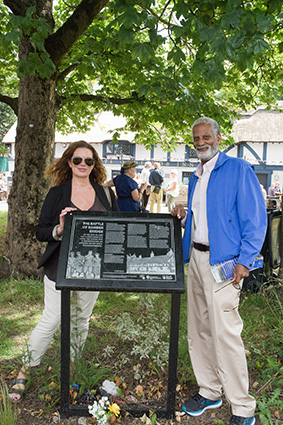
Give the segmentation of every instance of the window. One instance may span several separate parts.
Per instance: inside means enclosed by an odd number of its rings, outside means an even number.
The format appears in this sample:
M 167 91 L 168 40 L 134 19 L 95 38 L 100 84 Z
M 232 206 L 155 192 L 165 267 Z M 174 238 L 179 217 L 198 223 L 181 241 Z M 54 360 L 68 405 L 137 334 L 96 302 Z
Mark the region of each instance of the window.
M 197 155 L 195 148 L 192 146 L 190 146 L 186 145 L 185 148 L 185 159 L 194 158 L 198 158 Z
M 186 185 L 189 183 L 190 178 L 193 173 L 189 171 L 183 171 L 182 174 L 182 183 Z
M 116 143 L 113 143 L 112 140 L 108 141 L 104 142 L 103 149 L 103 155 L 104 157 L 108 157 L 112 156 L 119 157 L 123 155 L 133 157 L 135 156 L 135 145 L 130 143 L 131 142 L 121 140 Z

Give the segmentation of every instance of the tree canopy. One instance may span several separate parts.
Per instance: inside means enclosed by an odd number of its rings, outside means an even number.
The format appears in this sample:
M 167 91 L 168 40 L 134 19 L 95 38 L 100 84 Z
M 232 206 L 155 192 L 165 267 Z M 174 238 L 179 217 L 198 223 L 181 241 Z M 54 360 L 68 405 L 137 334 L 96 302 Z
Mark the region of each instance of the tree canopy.
M 281 66 L 283 45 L 282 32 L 282 4 L 280 0 L 245 1 L 241 0 L 159 1 L 144 0 L 84 1 L 73 0 L 56 3 L 53 12 L 47 8 L 48 1 L 30 1 L 5 0 L 1 10 L 1 86 L 7 98 L 0 96 L 0 100 L 8 104 L 16 111 L 16 100 L 18 79 L 37 74 L 42 78 L 50 78 L 56 73 L 56 87 L 59 106 L 57 125 L 62 130 L 86 129 L 92 124 L 96 113 L 102 110 L 112 110 L 127 117 L 129 129 L 137 132 L 137 141 L 147 144 L 162 142 L 169 146 L 181 136 L 188 140 L 186 130 L 197 116 L 204 114 L 214 116 L 227 128 L 235 111 L 260 102 L 271 103 L 282 96 L 282 83 Z M 19 42 L 26 37 L 31 45 L 27 58 L 18 60 Z
M 54 1 L 48 0 L 5 0 L 0 2 L 0 102 L 10 106 L 18 117 L 15 169 L 12 188 L 9 198 L 9 213 L 6 246 L 6 254 L 12 269 L 25 274 L 33 274 L 40 249 L 34 235 L 40 208 L 47 189 L 47 183 L 44 179 L 44 170 L 53 158 L 55 124 L 62 131 L 83 130 L 90 126 L 98 112 L 108 109 L 127 118 L 127 129 L 136 132 L 136 142 L 149 146 L 160 142 L 165 149 L 171 149 L 180 138 L 186 143 L 190 142 L 190 125 L 198 116 L 207 115 L 216 119 L 228 136 L 236 111 L 262 103 L 272 104 L 282 96 L 282 41 L 282 0 L 81 0 Z M 112 137 L 119 138 L 119 130 Z

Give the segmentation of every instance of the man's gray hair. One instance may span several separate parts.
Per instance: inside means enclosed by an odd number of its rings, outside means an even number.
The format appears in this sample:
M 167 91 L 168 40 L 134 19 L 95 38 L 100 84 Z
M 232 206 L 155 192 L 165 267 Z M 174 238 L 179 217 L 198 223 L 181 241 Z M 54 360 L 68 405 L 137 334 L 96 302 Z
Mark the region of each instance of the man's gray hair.
M 208 117 L 200 117 L 202 118 L 198 118 L 193 124 L 191 130 L 193 135 L 194 126 L 201 124 L 207 124 L 211 125 L 212 130 L 215 136 L 216 136 L 221 133 L 220 132 L 220 131 L 218 123 L 213 119 Z
M 150 161 L 146 161 L 148 162 L 145 162 L 145 167 L 147 168 L 152 167 L 152 163 Z

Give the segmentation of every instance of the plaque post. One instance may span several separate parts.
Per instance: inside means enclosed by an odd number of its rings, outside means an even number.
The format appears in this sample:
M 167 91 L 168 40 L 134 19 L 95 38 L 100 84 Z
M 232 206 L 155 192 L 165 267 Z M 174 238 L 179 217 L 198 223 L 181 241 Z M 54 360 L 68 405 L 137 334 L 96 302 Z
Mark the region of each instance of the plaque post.
M 62 417 L 67 418 L 69 417 L 69 407 L 70 399 L 69 393 L 70 369 L 70 289 L 62 289 L 61 294 L 61 413 Z
M 171 307 L 171 317 L 170 334 L 169 353 L 168 376 L 167 411 L 166 417 L 174 419 L 175 417 L 175 400 L 176 396 L 177 374 L 178 346 L 179 327 L 180 307 L 180 294 L 179 293 L 175 294 L 172 294 Z

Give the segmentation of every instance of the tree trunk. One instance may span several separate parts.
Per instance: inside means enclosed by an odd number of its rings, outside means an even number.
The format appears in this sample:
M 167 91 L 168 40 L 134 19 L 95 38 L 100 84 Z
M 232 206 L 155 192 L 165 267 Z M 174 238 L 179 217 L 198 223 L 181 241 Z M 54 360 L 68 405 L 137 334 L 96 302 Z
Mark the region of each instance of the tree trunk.
M 56 98 L 56 85 L 55 78 L 43 79 L 38 76 L 21 78 L 19 89 L 19 110 L 17 131 L 15 147 L 15 169 L 11 191 L 8 200 L 8 221 L 5 248 L 5 258 L 10 267 L 10 272 L 14 277 L 33 276 L 38 276 L 42 274 L 37 269 L 38 262 L 44 248 L 43 244 L 36 241 L 35 230 L 44 198 L 47 192 L 49 182 L 44 179 L 44 171 L 53 159 L 54 152 L 55 128 L 57 111 Z M 29 46 L 27 41 L 22 41 L 22 56 L 26 56 Z
M 13 175 L 13 182 L 8 201 L 9 210 L 5 252 L 5 256 L 10 265 L 10 270 L 14 276 L 38 276 L 37 264 L 44 246 L 36 241 L 35 232 L 42 204 L 48 188 L 48 183 L 44 177 L 44 171 L 53 158 L 55 134 L 56 115 L 55 110 L 55 80 L 43 80 L 38 77 L 26 77 L 21 80 L 19 96 L 19 113 L 15 149 L 15 171 Z

